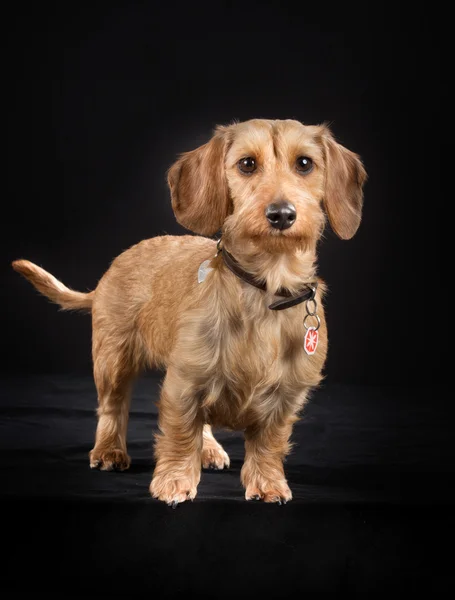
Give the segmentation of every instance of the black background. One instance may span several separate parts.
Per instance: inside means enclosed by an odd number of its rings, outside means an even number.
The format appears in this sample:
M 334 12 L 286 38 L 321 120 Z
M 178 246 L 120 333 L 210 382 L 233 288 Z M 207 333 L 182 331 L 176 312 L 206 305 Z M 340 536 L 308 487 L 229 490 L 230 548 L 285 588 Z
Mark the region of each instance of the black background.
M 206 142 L 216 124 L 256 117 L 298 119 L 310 124 L 328 121 L 339 141 L 362 156 L 368 173 L 363 224 L 353 241 L 340 241 L 328 228 L 320 249 L 320 274 L 330 286 L 327 308 L 331 346 L 326 370 L 327 381 L 393 383 L 411 380 L 417 371 L 426 383 L 431 384 L 442 357 L 424 349 L 427 330 L 440 325 L 441 299 L 435 297 L 444 258 L 443 169 L 446 114 L 442 111 L 445 92 L 443 14 L 414 6 L 411 12 L 397 5 L 378 3 L 321 5 L 317 15 L 308 3 L 132 3 L 31 6 L 26 12 L 17 8 L 10 25 L 6 120 L 8 128 L 8 192 L 5 198 L 2 234 L 3 344 L 8 350 L 1 367 L 8 372 L 91 372 L 90 317 L 61 313 L 33 291 L 9 266 L 11 259 L 27 258 L 44 267 L 75 290 L 92 290 L 115 256 L 139 240 L 163 233 L 183 234 L 172 213 L 164 174 L 179 153 Z M 430 296 L 426 318 L 419 311 Z
M 437 3 L 406 6 L 402 3 L 183 3 L 95 2 L 13 5 L 5 22 L 8 45 L 3 67 L 7 163 L 3 192 L 0 243 L 2 362 L 3 380 L 1 421 L 3 504 L 12 531 L 3 543 L 11 560 L 6 570 L 11 589 L 61 590 L 58 572 L 80 593 L 151 591 L 168 598 L 193 590 L 217 596 L 272 594 L 273 585 L 288 596 L 295 591 L 349 592 L 351 597 L 373 597 L 375 591 L 423 590 L 444 592 L 451 573 L 442 542 L 451 536 L 454 462 L 450 459 L 452 400 L 447 390 L 451 314 L 446 302 L 450 280 L 450 126 L 447 15 Z M 74 290 L 92 290 L 115 256 L 139 240 L 159 234 L 184 234 L 173 218 L 164 174 L 179 153 L 207 142 L 214 125 L 253 118 L 294 118 L 307 123 L 329 122 L 337 139 L 363 158 L 368 175 L 363 223 L 353 241 L 341 241 L 328 229 L 320 246 L 319 271 L 331 289 L 326 300 L 330 345 L 325 384 L 297 429 L 299 443 L 287 466 L 296 499 L 278 515 L 274 507 L 242 502 L 239 481 L 242 452 L 241 440 L 226 433 L 221 440 L 235 460 L 229 474 L 203 476 L 197 501 L 173 511 L 148 497 L 147 488 L 153 466 L 151 442 L 157 414 L 148 396 L 157 396 L 158 380 L 153 378 L 140 389 L 132 416 L 132 468 L 125 475 L 90 472 L 86 456 L 94 435 L 96 395 L 91 377 L 90 317 L 60 312 L 9 267 L 12 260 L 24 257 L 41 265 Z M 32 576 L 27 581 L 20 573 L 25 567 Z

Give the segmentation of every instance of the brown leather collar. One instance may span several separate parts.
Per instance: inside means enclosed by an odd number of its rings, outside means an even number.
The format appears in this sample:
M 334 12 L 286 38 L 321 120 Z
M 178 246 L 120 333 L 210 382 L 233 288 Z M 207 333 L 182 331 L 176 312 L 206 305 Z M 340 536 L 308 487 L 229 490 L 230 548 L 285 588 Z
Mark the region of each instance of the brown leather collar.
M 307 283 L 295 296 L 286 288 L 280 288 L 275 295 L 284 297 L 288 299 L 277 301 L 268 306 L 270 310 L 282 310 L 296 305 L 307 300 L 312 300 L 315 296 L 318 284 L 318 281 Z M 226 265 L 236 276 L 253 286 L 263 291 L 267 291 L 267 287 L 266 282 L 256 280 L 252 274 L 245 271 L 231 254 L 222 246 L 221 254 Z

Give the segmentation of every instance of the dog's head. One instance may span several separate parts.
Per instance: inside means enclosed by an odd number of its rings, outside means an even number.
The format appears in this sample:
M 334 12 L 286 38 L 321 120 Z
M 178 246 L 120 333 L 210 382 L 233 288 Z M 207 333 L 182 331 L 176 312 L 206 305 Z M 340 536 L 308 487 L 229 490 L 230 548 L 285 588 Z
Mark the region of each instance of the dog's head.
M 204 235 L 212 235 L 221 228 L 228 238 L 252 242 L 255 246 L 270 252 L 287 252 L 314 246 L 322 233 L 327 215 L 333 230 L 341 239 L 350 239 L 356 232 L 360 224 L 363 200 L 363 185 L 366 179 L 366 173 L 359 157 L 336 142 L 327 125 L 307 126 L 295 120 L 254 120 L 218 127 L 210 141 L 201 147 L 183 154 L 169 170 L 168 177 L 173 209 L 178 222 L 191 231 Z

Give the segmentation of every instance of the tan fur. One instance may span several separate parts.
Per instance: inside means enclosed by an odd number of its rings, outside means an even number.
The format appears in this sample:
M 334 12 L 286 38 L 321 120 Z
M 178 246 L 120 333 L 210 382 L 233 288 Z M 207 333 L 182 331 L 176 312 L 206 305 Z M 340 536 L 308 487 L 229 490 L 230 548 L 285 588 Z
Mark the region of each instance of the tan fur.
M 49 273 L 40 267 L 26 260 L 17 260 L 12 263 L 14 269 L 26 277 L 35 287 L 39 291 L 46 296 L 52 301 L 60 305 L 63 310 L 85 310 L 89 312 L 92 308 L 94 292 L 88 293 L 82 293 L 74 291 L 68 288 Z
M 142 241 L 117 257 L 94 291 L 86 295 L 71 291 L 44 270 L 27 261 L 15 261 L 12 266 L 30 280 L 39 291 L 65 308 L 92 309 L 94 376 L 99 396 L 98 423 L 95 445 L 90 454 L 90 466 L 107 470 L 129 468 L 126 439 L 131 384 L 145 366 L 166 368 L 159 406 L 159 432 L 156 437 L 156 465 L 150 489 L 153 496 L 172 505 L 195 497 L 202 466 L 220 469 L 229 466 L 229 457 L 215 439 L 209 425 L 244 430 L 246 456 L 241 475 L 247 499 L 260 498 L 268 502 L 284 502 L 293 498 L 283 471 L 283 459 L 289 451 L 292 426 L 311 391 L 320 383 L 327 350 L 327 332 L 322 303 L 324 284 L 320 282 L 316 298 L 321 321 L 319 345 L 315 354 L 309 357 L 303 350 L 305 304 L 275 312 L 268 308 L 280 286 L 296 292 L 306 283 L 316 279 L 316 248 L 325 224 L 325 210 L 336 233 L 343 238 L 352 237 L 360 223 L 365 172 L 359 157 L 338 144 L 326 126 L 305 126 L 296 121 L 253 120 L 216 129 L 213 139 L 200 148 L 181 156 L 168 172 L 173 208 L 179 223 L 196 232 L 209 235 L 223 228 L 223 243 L 245 269 L 268 284 L 266 293 L 238 279 L 226 267 L 213 240 L 196 236 L 164 236 Z M 293 202 L 298 217 L 292 227 L 283 231 L 273 230 L 265 217 L 266 206 L 281 199 Z M 314 169 L 304 176 L 295 169 L 296 158 L 303 155 L 313 159 Z M 254 156 L 258 169 L 249 176 L 239 172 L 238 160 Z M 197 281 L 198 266 L 208 258 L 212 269 L 203 283 Z

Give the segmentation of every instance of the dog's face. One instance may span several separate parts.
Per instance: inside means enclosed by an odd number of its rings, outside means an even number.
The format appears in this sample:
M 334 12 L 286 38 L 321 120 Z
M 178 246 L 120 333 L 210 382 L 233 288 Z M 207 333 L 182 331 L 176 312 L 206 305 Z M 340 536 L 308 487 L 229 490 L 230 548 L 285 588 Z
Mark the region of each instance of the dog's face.
M 317 141 L 318 128 L 306 127 L 295 121 L 276 121 L 254 120 L 237 125 L 225 161 L 226 175 L 234 212 L 225 220 L 225 227 L 231 237 L 251 240 L 257 246 L 266 250 L 284 251 L 311 244 L 320 237 L 325 221 L 325 216 L 321 206 L 324 186 L 324 157 L 322 145 Z
M 168 175 L 173 207 L 177 220 L 188 229 L 204 235 L 211 235 L 221 228 L 230 239 L 250 241 L 257 247 L 270 252 L 289 252 L 314 246 L 322 233 L 327 215 L 335 232 L 343 239 L 348 239 L 354 235 L 360 223 L 363 197 L 362 190 L 366 174 L 359 157 L 336 142 L 326 126 L 306 126 L 295 120 L 262 120 L 256 119 L 224 127 L 218 127 L 211 141 L 200 148 L 184 154 L 171 168 Z

